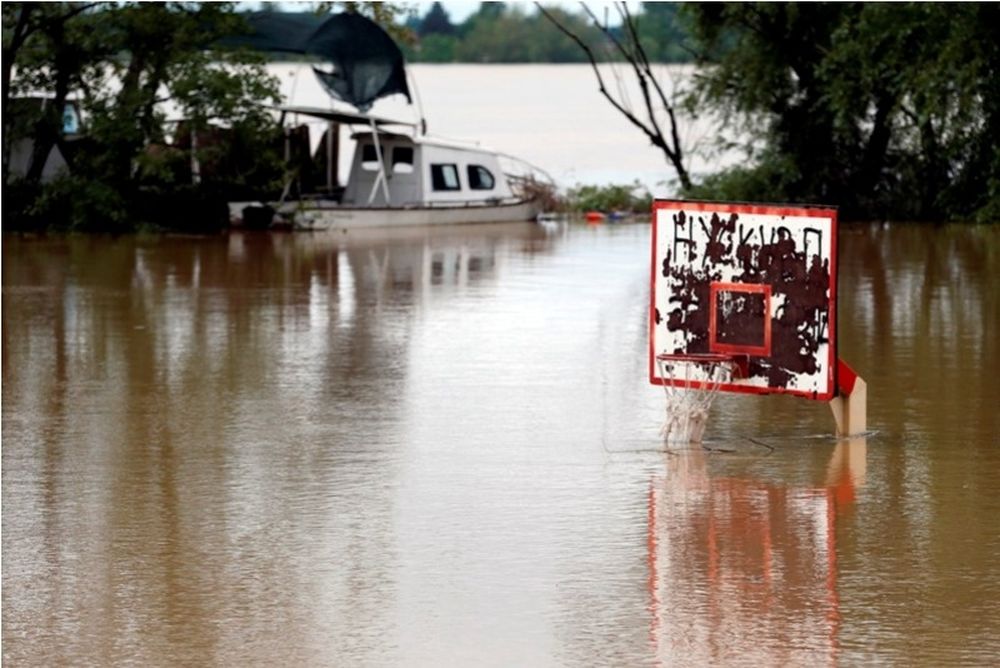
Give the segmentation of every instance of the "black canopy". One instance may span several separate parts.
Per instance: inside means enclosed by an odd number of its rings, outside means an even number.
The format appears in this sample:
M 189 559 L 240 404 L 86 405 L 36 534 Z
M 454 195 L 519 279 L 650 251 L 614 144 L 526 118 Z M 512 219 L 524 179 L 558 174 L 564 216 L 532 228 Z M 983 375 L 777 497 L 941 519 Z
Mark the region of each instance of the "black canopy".
M 306 13 L 257 12 L 246 15 L 250 30 L 249 34 L 230 37 L 223 42 L 229 46 L 246 46 L 255 50 L 307 54 L 331 65 L 312 67 L 324 89 L 333 97 L 349 103 L 362 111 L 367 111 L 376 99 L 400 92 L 412 102 L 406 81 L 403 54 L 388 34 L 374 22 L 358 14 L 350 13 L 322 16 Z

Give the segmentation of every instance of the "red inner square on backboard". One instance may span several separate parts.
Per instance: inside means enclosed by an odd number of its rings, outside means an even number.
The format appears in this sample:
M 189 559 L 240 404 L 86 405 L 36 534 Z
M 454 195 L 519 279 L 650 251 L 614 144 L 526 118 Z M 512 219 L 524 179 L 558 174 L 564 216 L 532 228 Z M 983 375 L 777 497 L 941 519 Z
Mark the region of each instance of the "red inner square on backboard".
M 771 319 L 770 314 L 771 286 L 766 284 L 753 284 L 714 282 L 710 284 L 709 351 L 714 352 L 760 356 L 769 356 L 771 351 Z

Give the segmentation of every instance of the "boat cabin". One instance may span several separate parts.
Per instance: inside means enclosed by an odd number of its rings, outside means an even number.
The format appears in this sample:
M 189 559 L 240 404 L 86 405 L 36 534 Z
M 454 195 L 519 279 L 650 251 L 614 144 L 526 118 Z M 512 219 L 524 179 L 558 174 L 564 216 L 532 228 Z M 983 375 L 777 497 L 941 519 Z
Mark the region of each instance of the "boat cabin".
M 290 224 L 294 228 L 314 230 L 341 228 L 480 223 L 534 220 L 541 208 L 538 196 L 514 191 L 521 183 L 530 181 L 533 176 L 518 173 L 519 160 L 473 144 L 455 142 L 420 134 L 417 125 L 368 115 L 305 107 L 280 107 L 285 128 L 285 157 L 292 165 L 280 199 L 267 204 L 257 201 L 229 201 L 230 215 L 234 223 L 252 227 Z M 337 167 L 340 151 L 339 126 L 368 125 L 368 129 L 350 135 L 355 146 L 346 185 L 340 186 Z M 312 117 L 327 125 L 319 145 L 313 150 L 309 141 L 309 126 L 285 125 L 287 115 Z M 325 165 L 326 186 L 316 184 L 320 165 Z M 410 131 L 389 130 L 386 126 L 409 127 Z M 503 158 L 515 174 L 504 172 Z
M 352 135 L 356 145 L 342 204 L 351 206 L 394 207 L 476 204 L 495 203 L 514 197 L 496 154 L 470 146 L 429 138 L 379 131 L 376 138 L 370 131 Z

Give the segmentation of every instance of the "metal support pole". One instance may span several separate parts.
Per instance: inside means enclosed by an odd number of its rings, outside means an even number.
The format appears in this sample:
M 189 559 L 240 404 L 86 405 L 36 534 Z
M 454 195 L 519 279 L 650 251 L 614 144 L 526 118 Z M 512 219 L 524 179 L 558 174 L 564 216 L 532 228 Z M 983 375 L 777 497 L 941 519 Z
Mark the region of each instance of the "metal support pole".
M 838 395 L 829 402 L 836 424 L 837 436 L 842 437 L 857 436 L 867 431 L 867 383 L 842 360 L 838 360 Z
M 339 124 L 333 121 L 328 123 L 326 142 L 326 166 L 327 188 L 332 193 L 338 184 L 339 178 L 338 170 L 339 150 Z
M 374 119 L 370 119 L 370 123 L 371 127 L 378 165 L 378 173 L 367 203 L 371 204 L 380 181 L 381 181 L 384 196 L 387 205 L 391 205 L 384 160 L 380 144 L 378 137 L 378 133 Z

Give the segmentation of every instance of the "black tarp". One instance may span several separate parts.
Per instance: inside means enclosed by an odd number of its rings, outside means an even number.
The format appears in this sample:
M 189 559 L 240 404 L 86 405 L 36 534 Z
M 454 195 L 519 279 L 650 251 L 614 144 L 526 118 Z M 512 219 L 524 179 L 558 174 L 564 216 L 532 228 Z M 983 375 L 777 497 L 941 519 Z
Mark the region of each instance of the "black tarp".
M 389 35 L 379 26 L 365 17 L 352 13 L 323 16 L 307 13 L 257 12 L 245 15 L 251 32 L 224 40 L 225 46 L 245 46 L 256 50 L 303 54 L 319 59 L 328 64 L 314 66 L 313 70 L 325 90 L 333 97 L 353 105 L 361 111 L 367 111 L 375 100 L 399 92 L 411 100 L 407 84 L 402 53 Z

